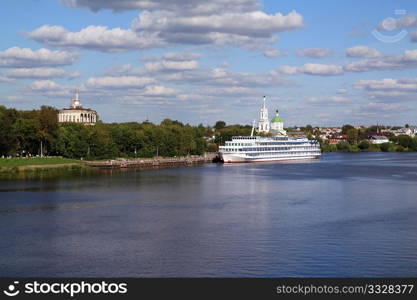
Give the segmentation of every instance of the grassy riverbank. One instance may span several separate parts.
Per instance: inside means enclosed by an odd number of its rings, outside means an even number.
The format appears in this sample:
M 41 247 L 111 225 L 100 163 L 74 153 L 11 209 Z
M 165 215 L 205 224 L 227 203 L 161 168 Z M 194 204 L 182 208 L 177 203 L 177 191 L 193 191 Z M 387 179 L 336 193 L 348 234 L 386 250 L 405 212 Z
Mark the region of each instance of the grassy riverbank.
M 169 158 L 162 157 L 133 159 L 117 158 L 109 160 L 99 160 L 89 161 L 63 158 L 59 157 L 35 158 L 14 158 L 6 159 L 0 158 L 0 180 L 4 177 L 10 176 L 14 178 L 16 175 L 21 176 L 30 176 L 40 174 L 47 176 L 52 176 L 67 172 L 80 171 L 87 172 L 100 169 L 120 169 L 133 168 L 142 169 L 165 168 L 187 166 L 201 164 L 211 162 L 216 153 L 209 153 L 203 156 L 193 156 Z
M 6 159 L 0 158 L 0 180 L 17 180 L 40 179 L 38 178 L 47 179 L 69 177 L 78 176 L 81 174 L 88 174 L 96 172 L 95 168 L 86 165 L 83 161 L 79 160 L 56 157 L 48 157 L 46 158 L 14 158 Z
M 35 158 L 0 158 L 0 173 L 9 173 L 34 172 L 50 170 L 59 169 L 70 169 L 90 168 L 83 163 L 83 162 L 79 160 L 63 158 L 59 157 L 47 157 L 41 158 L 37 157 Z
M 45 157 L 41 158 L 39 157 L 36 157 L 32 158 L 0 158 L 0 167 L 16 167 L 39 166 L 46 166 L 57 165 L 70 164 L 81 163 L 81 161 L 80 160 L 72 159 L 57 157 Z

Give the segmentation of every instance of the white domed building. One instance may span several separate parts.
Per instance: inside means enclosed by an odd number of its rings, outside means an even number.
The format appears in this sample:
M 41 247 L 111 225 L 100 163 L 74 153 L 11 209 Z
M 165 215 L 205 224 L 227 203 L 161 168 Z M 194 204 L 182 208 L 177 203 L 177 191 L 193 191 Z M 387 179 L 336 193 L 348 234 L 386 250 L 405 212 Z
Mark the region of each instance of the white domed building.
M 272 120 L 271 121 L 271 133 L 275 135 L 281 135 L 286 136 L 287 134 L 285 130 L 284 129 L 284 124 L 283 120 L 279 114 L 278 110 L 276 110 L 276 114 Z
M 271 119 L 271 123 L 268 118 L 268 110 L 266 106 L 266 98 L 264 95 L 263 100 L 263 104 L 260 110 L 260 116 L 258 124 L 258 132 L 261 133 L 271 133 L 272 135 L 279 136 L 286 136 L 287 134 L 285 130 L 284 129 L 284 124 L 283 120 L 279 114 L 278 110 L 276 110 L 276 114 L 272 120 Z
M 81 104 L 80 105 L 78 91 L 75 96 L 71 101 L 69 108 L 65 108 L 59 111 L 58 116 L 58 123 L 70 122 L 75 123 L 80 123 L 86 125 L 93 125 L 97 122 L 98 116 L 96 111 L 91 109 L 87 109 L 83 108 Z

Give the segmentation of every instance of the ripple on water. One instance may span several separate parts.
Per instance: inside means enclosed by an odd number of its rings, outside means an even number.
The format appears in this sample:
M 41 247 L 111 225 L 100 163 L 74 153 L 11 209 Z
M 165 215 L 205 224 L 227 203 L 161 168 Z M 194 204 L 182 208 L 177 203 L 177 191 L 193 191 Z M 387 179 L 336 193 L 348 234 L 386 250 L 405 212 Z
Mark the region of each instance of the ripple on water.
M 124 172 L 45 179 L 16 180 L 0 181 L 0 255 L 0 276 L 146 276 L 150 277 L 203 276 L 247 277 L 292 276 L 356 276 L 415 277 L 417 268 L 417 217 L 416 187 L 417 173 L 417 153 L 379 153 L 347 154 L 335 153 L 310 162 L 250 164 L 226 166 L 215 165 L 193 168 Z

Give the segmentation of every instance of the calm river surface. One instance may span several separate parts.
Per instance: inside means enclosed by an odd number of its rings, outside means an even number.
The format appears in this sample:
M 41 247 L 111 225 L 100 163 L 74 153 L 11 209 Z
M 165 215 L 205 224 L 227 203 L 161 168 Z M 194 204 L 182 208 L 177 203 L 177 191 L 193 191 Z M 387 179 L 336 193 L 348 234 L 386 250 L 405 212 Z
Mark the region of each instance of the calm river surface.
M 417 276 L 417 153 L 376 153 L 342 154 L 325 154 L 320 160 L 306 162 L 223 165 L 212 164 L 200 167 L 68 176 L 51 179 L 11 180 L 0 180 L 0 276 L 94 276 L 169 277 L 224 276 L 228 277 L 311 276 Z

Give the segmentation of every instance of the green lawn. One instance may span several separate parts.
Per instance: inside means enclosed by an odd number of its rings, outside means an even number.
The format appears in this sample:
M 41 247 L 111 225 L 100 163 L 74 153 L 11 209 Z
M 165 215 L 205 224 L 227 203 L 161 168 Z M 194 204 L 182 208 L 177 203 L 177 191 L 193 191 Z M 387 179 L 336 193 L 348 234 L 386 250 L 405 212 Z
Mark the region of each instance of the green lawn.
M 53 165 L 60 164 L 75 163 L 80 162 L 80 160 L 63 158 L 57 158 L 14 158 L 8 159 L 4 158 L 0 158 L 0 167 L 17 167 L 21 166 L 38 165 Z

